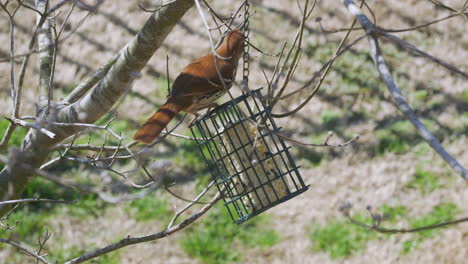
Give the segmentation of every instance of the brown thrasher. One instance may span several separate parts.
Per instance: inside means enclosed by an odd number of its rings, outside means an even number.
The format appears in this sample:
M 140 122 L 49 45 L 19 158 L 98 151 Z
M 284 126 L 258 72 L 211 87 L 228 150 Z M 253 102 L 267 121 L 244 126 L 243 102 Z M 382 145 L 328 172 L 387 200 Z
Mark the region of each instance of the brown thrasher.
M 242 56 L 244 36 L 241 30 L 231 30 L 227 34 L 215 54 L 211 53 L 194 61 L 184 68 L 181 74 L 175 79 L 170 93 L 167 97 L 166 103 L 154 114 L 145 123 L 135 134 L 133 139 L 147 144 L 151 143 L 180 111 L 184 111 L 196 115 L 194 122 L 199 115 L 198 111 L 205 108 L 209 108 L 215 105 L 213 101 L 224 95 L 233 84 L 239 59 Z

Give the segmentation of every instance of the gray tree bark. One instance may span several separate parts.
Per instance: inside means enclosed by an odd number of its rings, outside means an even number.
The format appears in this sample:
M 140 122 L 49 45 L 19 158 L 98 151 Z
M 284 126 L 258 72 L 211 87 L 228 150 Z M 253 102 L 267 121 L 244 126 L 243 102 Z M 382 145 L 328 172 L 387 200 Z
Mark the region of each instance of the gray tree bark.
M 106 75 L 93 90 L 75 102 L 69 105 L 57 104 L 47 111 L 42 111 L 47 113 L 39 113 L 38 116 L 49 121 L 64 123 L 93 123 L 106 113 L 131 85 L 132 82 L 160 46 L 176 24 L 193 4 L 193 0 L 178 0 L 162 8 L 150 17 L 137 35 L 120 53 L 119 57 Z M 10 148 L 8 162 L 5 167 L 0 173 L 0 199 L 6 200 L 17 199 L 24 190 L 29 180 L 33 175 L 34 169 L 38 167 L 45 162 L 53 146 L 83 129 L 76 126 L 56 126 L 43 121 L 44 127 L 56 134 L 53 139 L 33 129 L 28 132 L 20 149 Z M 10 206 L 0 206 L 0 217 L 6 213 Z

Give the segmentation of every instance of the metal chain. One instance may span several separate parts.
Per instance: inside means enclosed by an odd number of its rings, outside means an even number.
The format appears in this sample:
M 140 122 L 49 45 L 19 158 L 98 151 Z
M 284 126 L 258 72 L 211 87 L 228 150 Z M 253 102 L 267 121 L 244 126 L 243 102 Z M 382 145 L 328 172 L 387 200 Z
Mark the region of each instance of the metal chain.
M 249 52 L 249 32 L 250 34 L 249 25 L 249 15 L 250 17 L 249 11 L 250 5 L 248 0 L 245 0 L 245 2 L 244 9 L 245 7 L 244 16 L 244 43 L 243 64 L 243 88 L 248 89 L 249 66 L 250 53 Z

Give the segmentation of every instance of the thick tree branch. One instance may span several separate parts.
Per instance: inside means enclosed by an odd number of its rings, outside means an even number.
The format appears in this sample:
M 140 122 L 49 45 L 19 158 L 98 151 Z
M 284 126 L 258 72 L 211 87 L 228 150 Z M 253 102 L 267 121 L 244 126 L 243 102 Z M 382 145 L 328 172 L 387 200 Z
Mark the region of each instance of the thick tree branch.
M 39 106 L 43 107 L 47 101 L 49 106 L 52 98 L 52 91 L 50 88 L 49 83 L 52 73 L 53 55 L 54 51 L 51 33 L 51 24 L 50 19 L 46 17 L 44 22 L 41 27 L 39 25 L 42 21 L 46 15 L 37 14 L 38 33 L 37 38 L 39 51 L 41 49 L 40 55 L 39 78 Z M 48 1 L 44 0 L 36 0 L 36 8 L 40 13 L 45 14 L 48 9 Z
M 178 0 L 152 14 L 135 38 L 122 50 L 119 57 L 107 74 L 92 91 L 71 105 L 56 105 L 46 121 L 62 123 L 93 123 L 106 113 L 129 88 L 132 82 L 160 46 L 176 24 L 193 4 L 193 0 Z M 0 193 L 8 194 L 3 199 L 11 200 L 17 199 L 24 189 L 32 172 L 21 165 L 25 163 L 37 168 L 47 159 L 52 146 L 71 136 L 84 128 L 79 126 L 67 127 L 54 125 L 49 122 L 36 121 L 57 135 L 52 139 L 34 130 L 30 130 L 26 136 L 20 149 L 11 151 L 8 163 L 0 173 Z M 0 217 L 8 210 L 8 206 L 0 206 Z
M 354 3 L 352 0 L 344 0 L 344 4 L 348 7 L 348 9 L 356 18 L 369 34 L 368 38 L 371 50 L 371 55 L 374 61 L 382 79 L 386 85 L 390 93 L 393 97 L 398 108 L 404 114 L 417 130 L 420 135 L 452 168 L 466 180 L 468 181 L 468 171 L 442 147 L 439 141 L 426 127 L 418 118 L 402 94 L 400 89 L 393 79 L 389 69 L 381 53 L 377 37 L 379 32 L 379 30 L 360 10 Z
M 118 53 L 98 69 L 90 75 L 87 79 L 82 82 L 64 99 L 64 103 L 73 103 L 81 98 L 92 88 L 101 80 L 103 79 L 110 69 L 115 63 L 119 57 L 121 53 Z

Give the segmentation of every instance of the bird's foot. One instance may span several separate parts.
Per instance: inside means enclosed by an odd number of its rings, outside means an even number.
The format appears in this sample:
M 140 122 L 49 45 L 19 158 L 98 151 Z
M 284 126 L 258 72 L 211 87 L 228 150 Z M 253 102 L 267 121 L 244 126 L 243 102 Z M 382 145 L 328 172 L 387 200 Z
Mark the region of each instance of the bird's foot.
M 193 113 L 195 117 L 194 118 L 189 124 L 189 127 L 192 127 L 195 123 L 201 116 L 201 114 L 197 113 Z
M 217 103 L 213 102 L 214 103 L 209 104 L 206 112 L 205 115 L 209 114 L 212 109 L 214 109 L 219 106 Z
M 195 123 L 201 117 L 209 114 L 211 110 L 219 106 L 217 103 L 212 103 L 208 105 L 207 110 L 204 115 L 199 114 L 198 112 L 192 113 L 195 116 L 194 119 L 189 123 L 189 127 L 192 127 Z

